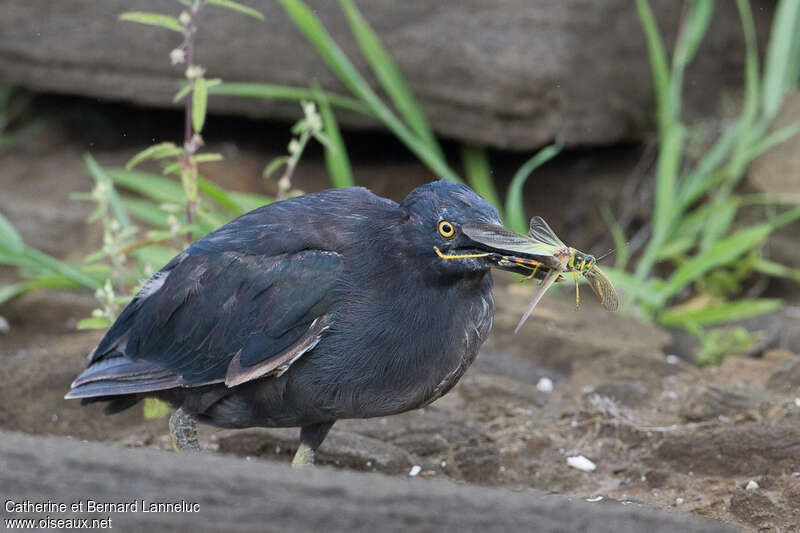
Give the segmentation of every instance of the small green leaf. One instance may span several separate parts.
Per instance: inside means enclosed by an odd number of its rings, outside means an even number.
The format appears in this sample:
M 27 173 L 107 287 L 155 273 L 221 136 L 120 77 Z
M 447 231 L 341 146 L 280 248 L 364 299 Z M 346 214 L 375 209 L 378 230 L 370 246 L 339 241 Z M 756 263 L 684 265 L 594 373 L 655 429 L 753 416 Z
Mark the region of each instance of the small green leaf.
M 207 98 L 207 90 L 206 79 L 202 77 L 195 79 L 192 101 L 192 120 L 194 131 L 200 133 L 202 130 L 206 116 Z
M 269 178 L 279 167 L 288 163 L 291 157 L 285 156 L 280 156 L 272 160 L 265 168 L 262 173 L 263 178 Z
M 20 235 L 16 229 L 6 217 L 0 213 L 0 246 L 13 253 L 22 253 L 24 250 L 24 244 Z
M 191 160 L 196 163 L 202 163 L 218 161 L 222 160 L 223 158 L 222 154 L 216 153 L 205 153 L 203 154 L 199 154 L 191 157 Z
M 264 20 L 264 17 L 262 13 L 254 9 L 247 6 L 231 0 L 205 0 L 209 4 L 233 10 L 259 20 Z
M 141 24 L 157 26 L 181 33 L 185 33 L 186 30 L 175 17 L 170 16 L 157 13 L 145 12 L 127 12 L 121 14 L 119 17 L 120 20 L 141 23 Z
M 77 325 L 77 330 L 96 329 L 104 329 L 108 328 L 111 324 L 110 320 L 106 317 L 91 317 L 80 320 Z
M 135 155 L 126 163 L 125 168 L 126 170 L 130 170 L 140 163 L 149 159 L 161 159 L 161 158 L 178 156 L 183 154 L 183 149 L 177 146 L 172 142 L 164 142 L 150 146 Z

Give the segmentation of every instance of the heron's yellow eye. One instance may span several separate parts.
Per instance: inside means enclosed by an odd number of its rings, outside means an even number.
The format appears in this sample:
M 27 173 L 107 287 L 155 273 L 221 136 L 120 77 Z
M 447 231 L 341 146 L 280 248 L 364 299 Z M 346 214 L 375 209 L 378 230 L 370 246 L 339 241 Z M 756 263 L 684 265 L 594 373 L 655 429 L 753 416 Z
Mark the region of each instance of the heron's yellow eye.
M 454 226 L 450 222 L 446 221 L 440 221 L 438 225 L 438 230 L 441 235 L 446 238 L 450 238 L 454 235 L 455 231 Z

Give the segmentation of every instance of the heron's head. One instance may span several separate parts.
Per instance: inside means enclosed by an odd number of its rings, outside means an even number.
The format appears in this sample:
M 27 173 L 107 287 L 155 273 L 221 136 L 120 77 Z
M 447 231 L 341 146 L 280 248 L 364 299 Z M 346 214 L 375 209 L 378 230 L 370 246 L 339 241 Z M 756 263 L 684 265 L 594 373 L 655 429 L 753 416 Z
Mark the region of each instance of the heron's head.
M 502 259 L 502 250 L 490 248 L 467 237 L 461 229 L 465 224 L 479 222 L 502 225 L 497 209 L 467 186 L 442 180 L 417 187 L 401 203 L 409 219 L 404 232 L 408 245 L 407 249 L 412 250 L 415 256 L 422 256 L 429 260 L 430 267 L 436 272 L 447 275 L 468 274 L 498 268 L 528 274 L 529 272 Z M 512 256 L 513 252 L 506 254 Z

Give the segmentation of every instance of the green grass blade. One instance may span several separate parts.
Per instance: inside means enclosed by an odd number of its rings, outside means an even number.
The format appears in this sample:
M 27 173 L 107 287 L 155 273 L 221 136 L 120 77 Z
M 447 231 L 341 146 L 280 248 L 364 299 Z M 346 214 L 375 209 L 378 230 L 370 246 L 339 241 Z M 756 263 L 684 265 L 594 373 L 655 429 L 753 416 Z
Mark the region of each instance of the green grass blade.
M 71 265 L 60 261 L 36 249 L 25 246 L 24 255 L 44 271 L 62 276 L 82 286 L 92 289 L 96 289 L 100 287 L 100 283 Z
M 502 206 L 492 178 L 492 173 L 486 148 L 470 145 L 463 144 L 460 151 L 467 181 L 471 188 L 489 202 L 498 208 L 503 219 Z
M 236 216 L 241 216 L 244 212 L 239 203 L 231 196 L 229 192 L 210 181 L 202 177 L 198 177 L 198 189 L 210 198 L 232 212 Z
M 533 171 L 557 155 L 561 150 L 563 146 L 559 141 L 542 149 L 525 162 L 518 170 L 515 174 L 508 188 L 505 206 L 506 223 L 510 229 L 525 234 L 528 230 L 528 221 L 525 215 L 523 197 L 523 187 L 528 178 Z
M 779 299 L 753 299 L 751 300 L 742 300 L 708 307 L 696 310 L 683 310 L 679 309 L 667 311 L 660 316 L 658 321 L 662 325 L 668 327 L 680 327 L 688 323 L 692 323 L 704 326 L 716 325 L 750 318 L 778 310 L 782 307 L 783 301 Z
M 712 202 L 710 214 L 703 229 L 703 235 L 700 242 L 700 250 L 708 250 L 726 234 L 732 225 L 739 208 L 738 202 L 726 201 L 714 199 Z
M 274 198 L 267 196 L 251 193 L 245 193 L 234 191 L 229 191 L 229 195 L 235 200 L 242 210 L 243 212 L 247 212 L 269 204 L 274 202 Z
M 134 198 L 122 198 L 122 202 L 131 216 L 150 225 L 162 228 L 169 228 L 168 217 L 167 213 L 149 200 Z
M 176 18 L 170 16 L 157 13 L 143 12 L 128 12 L 120 14 L 119 18 L 120 20 L 140 23 L 140 24 L 151 25 L 160 27 L 181 33 L 185 33 L 185 29 Z
M 354 185 L 350 162 L 344 142 L 334 114 L 325 94 L 316 84 L 313 88 L 320 111 L 320 115 L 323 121 L 323 132 L 329 142 L 324 145 L 326 165 L 331 182 L 336 187 L 349 187 Z
M 5 302 L 28 291 L 39 289 L 68 289 L 79 288 L 84 286 L 65 276 L 55 275 L 50 276 L 43 276 L 35 279 L 14 284 L 0 287 L 0 304 Z
M 675 295 L 688 285 L 712 269 L 721 266 L 732 263 L 744 254 L 764 241 L 771 231 L 781 226 L 792 222 L 800 218 L 800 207 L 785 212 L 766 223 L 762 223 L 739 231 L 726 238 L 719 241 L 710 248 L 700 253 L 680 266 L 669 279 L 664 289 L 664 294 L 667 298 Z
M 636 0 L 636 5 L 645 35 L 652 72 L 659 117 L 659 122 L 667 123 L 671 119 L 671 111 L 668 106 L 670 85 L 670 75 L 667 58 L 660 33 L 648 0 Z
M 387 126 L 392 133 L 396 136 L 436 175 L 454 181 L 461 181 L 457 174 L 433 151 L 404 124 L 396 116 L 382 101 L 335 42 L 314 12 L 301 0 L 279 0 L 296 26 L 316 50 L 322 59 L 352 93 L 369 107 L 373 114 Z
M 800 122 L 798 122 L 784 127 L 772 132 L 766 136 L 761 138 L 758 142 L 750 146 L 747 155 L 747 162 L 751 161 L 763 153 L 793 137 L 800 132 Z
M 352 0 L 339 0 L 340 5 L 350 25 L 351 30 L 363 54 L 383 89 L 390 98 L 396 108 L 407 124 L 416 134 L 436 155 L 439 159 L 444 160 L 444 155 L 424 113 L 391 56 L 384 47 L 375 33 Z
M 683 77 L 683 73 L 692 60 L 707 30 L 714 8 L 714 0 L 696 0 L 690 4 L 689 12 L 685 24 L 682 25 L 673 56 L 673 64 L 670 84 L 669 105 L 673 114 L 679 113 L 681 108 Z
M 0 212 L 0 247 L 12 253 L 19 254 L 24 251 L 24 243 L 20 235 L 16 229 L 6 217 Z
M 607 205 L 603 205 L 601 209 L 601 214 L 612 235 L 615 246 L 615 268 L 624 270 L 630 258 L 629 248 L 628 243 L 623 230 Z
M 682 181 L 678 209 L 684 210 L 706 193 L 720 178 L 715 172 L 722 164 L 736 144 L 738 135 L 738 123 L 727 128 L 720 137 L 702 158 L 694 170 L 687 175 Z
M 746 55 L 745 62 L 745 90 L 743 107 L 739 121 L 738 135 L 736 148 L 733 152 L 729 166 L 729 172 L 733 182 L 737 181 L 743 175 L 747 162 L 747 149 L 754 139 L 759 137 L 760 133 L 755 130 L 759 104 L 758 53 L 755 26 L 752 14 L 748 0 L 737 0 L 737 6 L 739 10 L 745 42 Z
M 185 200 L 182 187 L 178 184 L 170 180 L 154 174 L 140 171 L 132 171 L 116 168 L 107 169 L 107 173 L 116 185 L 137 193 L 147 198 L 150 198 L 159 202 L 183 204 Z
M 763 94 L 762 105 L 765 123 L 769 124 L 779 111 L 787 88 L 796 87 L 796 80 L 791 79 L 796 76 L 797 65 L 792 63 L 796 47 L 796 41 L 800 40 L 800 3 L 796 0 L 781 0 L 778 4 L 774 15 L 770 38 L 766 54 L 765 67 L 763 83 Z
M 208 88 L 209 94 L 278 100 L 293 101 L 300 102 L 306 100 L 315 100 L 314 91 L 310 89 L 261 83 L 250 83 L 224 82 L 218 85 Z M 325 96 L 331 105 L 337 107 L 369 116 L 374 116 L 369 107 L 357 99 L 335 93 L 325 92 Z
M 220 7 L 225 8 L 239 12 L 247 16 L 263 21 L 264 17 L 262 13 L 250 7 L 231 0 L 206 0 L 206 3 Z

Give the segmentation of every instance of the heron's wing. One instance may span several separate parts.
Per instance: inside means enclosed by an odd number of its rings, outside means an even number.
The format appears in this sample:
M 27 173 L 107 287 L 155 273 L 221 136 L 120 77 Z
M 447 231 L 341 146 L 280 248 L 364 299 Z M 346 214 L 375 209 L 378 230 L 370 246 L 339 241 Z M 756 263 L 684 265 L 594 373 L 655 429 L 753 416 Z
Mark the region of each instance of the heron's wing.
M 152 364 L 148 372 L 138 367 L 137 391 L 158 390 L 175 386 L 195 386 L 223 381 L 232 386 L 272 373 L 283 373 L 293 361 L 315 346 L 329 325 L 333 289 L 342 267 L 341 257 L 332 251 L 304 250 L 275 256 L 245 255 L 234 251 L 193 255 L 185 251 L 152 278 L 122 313 L 93 354 L 90 366 L 75 382 L 80 386 L 82 377 L 91 373 L 94 366 L 106 359 Z M 131 392 L 131 376 L 126 376 L 127 392 Z M 153 388 L 147 390 L 149 375 L 153 376 Z M 74 388 L 70 397 L 80 397 Z M 104 387 L 105 395 L 114 394 Z M 169 374 L 174 378 L 170 385 Z
M 599 268 L 595 266 L 590 270 L 586 271 L 584 275 L 590 283 L 589 283 L 595 293 L 600 298 L 602 306 L 611 311 L 617 311 L 619 307 L 619 300 L 616 291 L 608 278 Z
M 472 240 L 486 246 L 503 251 L 520 253 L 541 256 L 552 256 L 557 248 L 548 244 L 534 241 L 530 238 L 518 234 L 502 226 L 483 222 L 470 222 L 462 226 L 462 232 Z
M 530 220 L 529 235 L 531 238 L 538 242 L 544 243 L 559 248 L 567 247 L 557 236 L 547 223 L 542 217 L 536 216 Z

